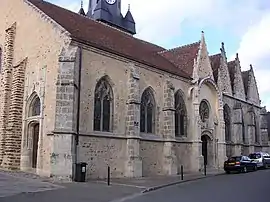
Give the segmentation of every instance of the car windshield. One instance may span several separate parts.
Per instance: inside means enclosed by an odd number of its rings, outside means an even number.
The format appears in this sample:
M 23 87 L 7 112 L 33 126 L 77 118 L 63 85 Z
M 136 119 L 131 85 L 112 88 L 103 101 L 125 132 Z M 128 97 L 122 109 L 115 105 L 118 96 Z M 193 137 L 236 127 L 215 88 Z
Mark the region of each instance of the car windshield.
M 250 154 L 249 157 L 251 159 L 257 159 L 261 158 L 261 155 L 259 154 L 253 153 L 255 154 Z
M 231 162 L 234 161 L 232 162 L 236 161 L 240 161 L 241 159 L 241 157 L 237 157 L 239 156 L 235 157 L 231 157 L 227 160 Z

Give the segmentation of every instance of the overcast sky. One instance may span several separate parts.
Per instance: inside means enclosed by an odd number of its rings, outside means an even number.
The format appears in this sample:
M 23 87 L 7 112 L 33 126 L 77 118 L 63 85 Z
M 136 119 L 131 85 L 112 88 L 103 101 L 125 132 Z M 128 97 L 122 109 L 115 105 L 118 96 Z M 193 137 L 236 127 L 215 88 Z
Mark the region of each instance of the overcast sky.
M 238 51 L 243 71 L 249 69 L 249 64 L 253 64 L 261 98 L 263 107 L 265 104 L 270 111 L 270 14 L 270 0 L 173 0 L 122 0 L 122 13 L 125 14 L 130 3 L 131 10 L 136 23 L 137 33 L 136 37 L 152 42 L 167 48 L 171 48 L 190 43 L 200 40 L 200 32 L 204 30 L 209 53 L 214 54 L 219 52 L 221 42 L 224 42 L 227 54 L 229 60 L 235 58 L 235 55 Z M 81 2 L 80 0 L 46 0 L 76 12 L 79 10 Z M 84 7 L 87 12 L 88 0 L 83 0 Z

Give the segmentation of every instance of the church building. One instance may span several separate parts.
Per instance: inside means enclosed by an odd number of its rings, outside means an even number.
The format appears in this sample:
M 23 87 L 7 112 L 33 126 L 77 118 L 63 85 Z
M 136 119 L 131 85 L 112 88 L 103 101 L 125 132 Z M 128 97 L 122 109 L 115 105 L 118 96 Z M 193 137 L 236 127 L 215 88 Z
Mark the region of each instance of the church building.
M 224 160 L 231 155 L 248 154 L 255 151 L 270 151 L 269 144 L 266 108 L 262 107 L 252 64 L 246 72 L 241 70 L 240 55 L 236 54 L 235 59 L 228 62 L 224 43 L 217 44 L 217 54 L 209 56 L 204 33 L 198 33 L 198 40 L 193 43 L 171 49 L 166 49 L 157 45 L 136 38 L 136 24 L 130 8 L 124 15 L 121 11 L 121 0 L 90 0 L 88 10 L 81 9 L 76 13 L 42 0 L 1 0 L 0 15 L 0 67 L 1 71 L 0 90 L 0 167 L 8 169 L 18 169 L 40 175 L 64 179 L 73 179 L 75 164 L 81 162 L 87 162 L 86 174 L 88 179 L 107 178 L 107 166 L 111 166 L 111 177 L 140 177 L 160 175 L 178 175 L 182 164 L 186 172 L 200 172 L 206 162 L 208 169 L 223 169 Z

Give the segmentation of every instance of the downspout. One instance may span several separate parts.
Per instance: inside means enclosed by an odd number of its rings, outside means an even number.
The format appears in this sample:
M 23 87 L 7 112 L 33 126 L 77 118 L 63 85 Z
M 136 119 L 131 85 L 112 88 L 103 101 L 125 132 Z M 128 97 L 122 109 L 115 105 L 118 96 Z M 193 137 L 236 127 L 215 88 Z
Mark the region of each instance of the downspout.
M 75 155 L 74 159 L 75 163 L 75 172 L 73 174 L 73 179 L 75 179 L 76 171 L 76 165 L 78 162 L 78 146 L 79 142 L 80 128 L 80 104 L 81 86 L 81 80 L 82 62 L 82 47 L 79 46 L 79 61 L 78 78 L 78 84 L 77 88 L 78 92 L 77 97 L 77 110 L 76 123 L 76 127 L 75 144 L 75 152 L 74 150 Z

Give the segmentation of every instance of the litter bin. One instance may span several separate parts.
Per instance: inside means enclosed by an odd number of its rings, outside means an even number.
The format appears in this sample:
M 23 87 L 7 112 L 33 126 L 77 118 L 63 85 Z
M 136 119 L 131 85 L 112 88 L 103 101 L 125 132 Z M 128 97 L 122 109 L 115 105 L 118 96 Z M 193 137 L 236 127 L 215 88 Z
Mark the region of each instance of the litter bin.
M 83 162 L 79 162 L 81 163 L 76 163 L 75 176 L 75 181 L 78 182 L 85 182 L 86 172 L 86 167 L 87 163 Z

